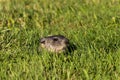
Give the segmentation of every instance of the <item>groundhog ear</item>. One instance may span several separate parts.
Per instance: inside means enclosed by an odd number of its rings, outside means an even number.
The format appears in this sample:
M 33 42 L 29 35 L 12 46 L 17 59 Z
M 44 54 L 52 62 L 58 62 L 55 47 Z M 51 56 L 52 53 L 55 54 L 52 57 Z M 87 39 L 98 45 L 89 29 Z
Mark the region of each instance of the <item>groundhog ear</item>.
M 67 38 L 65 41 L 66 44 L 69 44 L 69 40 Z
M 41 38 L 40 40 L 41 41 L 39 42 L 44 44 L 45 42 L 45 38 Z

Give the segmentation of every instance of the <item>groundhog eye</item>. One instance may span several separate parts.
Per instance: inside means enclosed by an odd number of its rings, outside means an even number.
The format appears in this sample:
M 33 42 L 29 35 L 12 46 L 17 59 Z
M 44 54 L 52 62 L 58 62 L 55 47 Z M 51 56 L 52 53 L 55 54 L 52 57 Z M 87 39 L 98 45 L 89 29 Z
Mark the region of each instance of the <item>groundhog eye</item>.
M 58 41 L 58 38 L 53 38 L 53 41 Z

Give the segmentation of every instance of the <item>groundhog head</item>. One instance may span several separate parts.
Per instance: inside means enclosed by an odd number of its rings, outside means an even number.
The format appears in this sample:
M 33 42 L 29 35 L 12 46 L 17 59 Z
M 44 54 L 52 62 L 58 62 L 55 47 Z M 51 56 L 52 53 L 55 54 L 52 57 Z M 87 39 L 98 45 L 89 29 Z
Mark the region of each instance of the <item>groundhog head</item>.
M 69 40 L 63 36 L 61 35 L 53 35 L 55 36 L 51 36 L 45 37 L 40 39 L 40 44 L 41 48 L 43 48 L 49 51 L 53 52 L 57 52 L 57 53 L 66 51 L 68 46 L 69 46 Z

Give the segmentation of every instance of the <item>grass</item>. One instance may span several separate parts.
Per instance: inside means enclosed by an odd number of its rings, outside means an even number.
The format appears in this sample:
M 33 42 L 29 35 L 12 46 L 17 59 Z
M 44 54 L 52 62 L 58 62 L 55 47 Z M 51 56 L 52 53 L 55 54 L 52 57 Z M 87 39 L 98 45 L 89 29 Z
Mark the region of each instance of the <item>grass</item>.
M 120 0 L 59 0 L 53 1 L 55 0 L 26 0 L 22 1 L 18 0 L 0 0 L 0 80 L 120 80 Z M 51 35 L 55 34 L 61 34 L 65 36 L 70 39 L 70 42 L 75 44 L 78 49 L 68 55 L 60 54 L 61 55 L 52 54 L 49 52 L 44 51 L 39 53 L 37 50 L 39 46 L 39 39 L 44 36 Z

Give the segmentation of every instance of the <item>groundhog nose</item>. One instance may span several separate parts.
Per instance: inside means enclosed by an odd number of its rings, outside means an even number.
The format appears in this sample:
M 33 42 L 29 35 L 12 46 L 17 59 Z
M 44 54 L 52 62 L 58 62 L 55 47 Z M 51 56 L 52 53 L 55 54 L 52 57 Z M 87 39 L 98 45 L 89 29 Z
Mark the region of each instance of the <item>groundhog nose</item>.
M 43 43 L 44 45 L 45 41 L 42 37 L 42 39 L 40 39 L 40 43 Z

